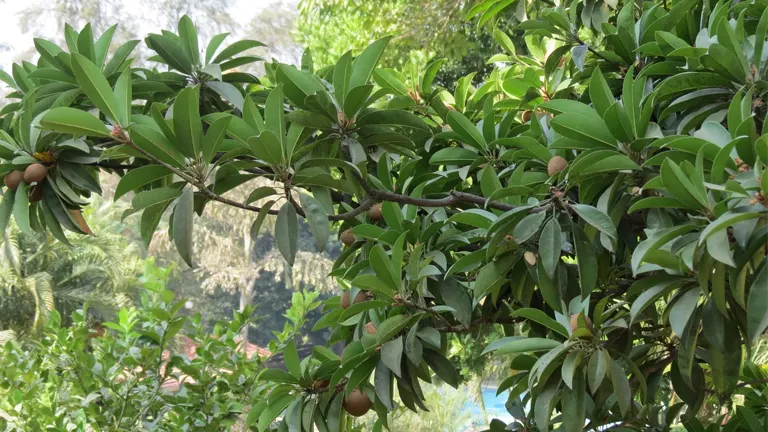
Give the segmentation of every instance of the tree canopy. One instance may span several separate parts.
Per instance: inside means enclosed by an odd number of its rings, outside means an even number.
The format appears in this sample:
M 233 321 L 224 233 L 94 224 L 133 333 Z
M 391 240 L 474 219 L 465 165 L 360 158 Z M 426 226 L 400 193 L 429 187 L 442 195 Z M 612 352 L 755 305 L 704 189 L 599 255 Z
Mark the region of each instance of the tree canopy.
M 96 172 L 107 171 L 121 175 L 115 196 L 133 194 L 127 216 L 140 213 L 141 237 L 149 245 L 162 219 L 168 218 L 167 234 L 189 267 L 206 260 L 210 251 L 195 248 L 194 228 L 212 200 L 240 210 L 256 239 L 266 219 L 273 219 L 276 246 L 289 267 L 297 261 L 300 218 L 308 227 L 320 252 L 337 231 L 344 248 L 329 272 L 345 292 L 324 302 L 316 329 L 331 329 L 330 343 L 343 343 L 341 356 L 322 345 L 299 357 L 291 325 L 270 344 L 270 352 L 283 354 L 284 369 L 216 357 L 217 374 L 199 362 L 176 356 L 170 364 L 201 382 L 214 382 L 230 391 L 237 402 L 198 406 L 200 426 L 214 431 L 228 415 L 244 414 L 252 430 L 352 430 L 355 416 L 375 411 L 374 431 L 387 427 L 387 413 L 402 406 L 415 411 L 427 409 L 421 383 L 439 381 L 455 387 L 464 379 L 448 349 L 451 340 L 481 340 L 494 327 L 505 334 L 478 351 L 477 358 L 511 357 L 511 372 L 498 388 L 509 393 L 510 424 L 494 419 L 489 430 L 669 430 L 681 421 L 689 431 L 759 431 L 767 426 L 766 372 L 750 361 L 753 347 L 768 327 L 768 134 L 764 134 L 768 68 L 768 4 L 764 1 L 571 2 L 486 0 L 472 4 L 465 17 L 488 25 L 513 8 L 493 34 L 501 52 L 490 59 L 496 66 L 480 86 L 472 86 L 473 73 L 458 79 L 452 93 L 434 84 L 443 60 L 399 70 L 377 66 L 397 36 L 380 38 L 358 52 L 346 51 L 332 65 L 316 68 L 309 52 L 298 67 L 272 61 L 261 78 L 237 69 L 262 60 L 248 51 L 263 44 L 251 39 L 226 43 L 226 33 L 201 42 L 191 18 L 183 17 L 176 28 L 145 37 L 156 67 L 132 67 L 131 56 L 138 39 L 110 51 L 113 27 L 98 36 L 90 27 L 65 29 L 65 47 L 37 38 L 38 62 L 18 64 L 0 76 L 13 90 L 0 115 L 0 168 L 6 187 L 0 209 L 0 232 L 12 217 L 23 232 L 47 232 L 65 244 L 71 235 L 92 235 L 82 210 L 101 189 Z M 194 323 L 175 318 L 183 303 L 157 288 L 143 300 L 148 312 L 124 312 L 109 328 L 123 339 L 108 342 L 161 363 L 166 336 Z M 131 411 L 113 426 L 137 430 L 144 422 L 169 431 L 195 417 L 161 391 L 162 378 L 133 377 L 135 386 L 152 388 Z M 229 326 L 216 331 L 215 353 L 232 344 L 252 308 L 245 308 Z M 317 303 L 301 296 L 290 320 L 298 324 Z M 55 327 L 54 333 L 78 350 L 85 334 L 80 326 L 71 338 Z M 92 418 L 106 418 L 121 402 L 94 405 Z M 233 199 L 230 190 L 251 185 L 246 199 Z M 141 367 L 160 376 L 174 368 Z M 84 399 L 94 386 L 73 391 Z M 165 409 L 152 398 L 160 398 L 175 408 Z

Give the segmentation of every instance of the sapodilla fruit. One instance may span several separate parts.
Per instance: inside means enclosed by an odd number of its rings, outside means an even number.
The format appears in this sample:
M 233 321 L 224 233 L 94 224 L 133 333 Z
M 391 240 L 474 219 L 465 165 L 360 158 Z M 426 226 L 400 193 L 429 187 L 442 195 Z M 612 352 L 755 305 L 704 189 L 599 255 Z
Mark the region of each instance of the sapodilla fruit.
M 345 291 L 341 298 L 340 302 L 340 306 L 343 310 L 349 308 L 352 304 L 356 304 L 366 300 L 368 295 L 363 291 L 359 291 L 352 302 L 350 302 L 350 291 Z
M 547 168 L 547 172 L 550 177 L 564 170 L 568 165 L 568 163 L 566 159 L 560 156 L 555 156 L 550 159 Z
M 579 327 L 579 325 L 578 321 L 579 315 L 577 314 L 573 314 L 570 318 L 570 322 L 571 330 L 575 332 Z M 584 318 L 586 325 L 587 330 L 591 332 L 593 328 L 593 324 L 590 318 L 589 317 L 585 315 Z
M 4 179 L 4 183 L 9 190 L 14 191 L 16 190 L 23 179 L 24 172 L 16 170 L 7 174 Z
M 351 229 L 348 229 L 341 233 L 340 239 L 343 244 L 347 246 L 351 246 L 356 240 L 356 238 Z
M 368 396 L 359 389 L 356 389 L 346 397 L 343 403 L 343 407 L 347 413 L 355 417 L 359 417 L 365 415 L 369 411 L 372 406 L 372 403 Z
M 376 204 L 368 210 L 368 216 L 372 221 L 377 222 L 381 220 L 382 218 L 382 208 L 381 204 Z
M 375 325 L 371 322 L 368 322 L 365 327 L 366 334 L 373 335 L 377 334 L 377 329 Z
M 37 163 L 33 163 L 28 166 L 25 170 L 23 176 L 23 180 L 28 183 L 38 183 L 45 179 L 47 172 L 47 168 L 43 164 Z
M 533 115 L 533 111 L 531 110 L 527 110 L 523 112 L 522 117 L 523 122 L 526 123 L 531 120 Z

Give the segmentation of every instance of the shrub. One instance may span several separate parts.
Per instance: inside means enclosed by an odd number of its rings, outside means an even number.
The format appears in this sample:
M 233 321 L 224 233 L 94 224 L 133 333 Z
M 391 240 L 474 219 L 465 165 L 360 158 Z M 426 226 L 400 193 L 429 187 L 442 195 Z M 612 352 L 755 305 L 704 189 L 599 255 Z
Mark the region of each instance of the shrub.
M 768 12 L 765 0 L 714 3 L 708 0 L 680 0 L 668 2 L 585 1 L 553 6 L 549 1 L 523 3 L 512 26 L 525 32 L 529 55 L 519 55 L 502 28 L 494 33 L 505 53 L 492 58 L 500 64 L 479 89 L 470 86 L 471 75 L 457 81 L 453 95 L 432 85 L 440 61 L 404 73 L 375 67 L 390 39 L 380 39 L 355 56 L 347 52 L 331 67 L 315 70 L 307 54 L 300 68 L 272 62 L 261 79 L 234 69 L 258 59 L 244 54 L 257 41 L 238 41 L 220 50 L 225 35 L 214 36 L 202 53 L 193 23 L 185 16 L 174 33 L 151 34 L 145 41 L 162 69 L 132 66 L 129 55 L 137 40 L 108 53 L 111 31 L 95 39 L 90 29 L 67 29 L 67 50 L 37 39 L 40 61 L 13 66 L 13 77 L 4 76 L 19 100 L 4 108 L 1 154 L 6 175 L 41 162 L 48 170 L 38 184 L 11 183 L 0 206 L 1 229 L 12 215 L 23 231 L 48 231 L 65 242 L 64 230 L 91 234 L 79 210 L 99 188 L 94 171 L 111 170 L 123 175 L 116 195 L 134 192 L 131 212 L 141 213 L 141 234 L 148 243 L 162 216 L 170 211 L 170 235 L 186 263 L 194 265 L 192 225 L 213 199 L 253 215 L 255 233 L 266 217 L 276 216 L 275 237 L 282 256 L 292 265 L 297 250 L 297 218 L 306 218 L 320 251 L 335 228 L 353 235 L 331 272 L 353 301 L 344 309 L 338 297 L 326 301 L 317 328 L 333 328 L 331 343 L 344 342 L 341 356 L 322 346 L 301 360 L 289 340 L 279 340 L 287 371 L 270 368 L 259 375 L 260 392 L 238 401 L 248 408 L 247 424 L 262 431 L 278 416 L 287 430 L 343 430 L 351 424 L 342 407 L 359 414 L 368 403 L 349 408 L 345 395 L 368 398 L 379 418 L 375 431 L 386 425 L 386 414 L 400 404 L 414 411 L 427 409 L 420 383 L 437 379 L 456 387 L 462 380 L 447 349 L 449 338 L 475 339 L 497 324 L 507 336 L 488 345 L 481 355 L 511 356 L 512 373 L 500 386 L 510 390 L 509 411 L 518 419 L 509 426 L 494 420 L 490 430 L 576 430 L 612 427 L 616 430 L 667 430 L 681 417 L 688 429 L 758 430 L 765 421 L 764 373 L 745 358 L 768 325 L 767 239 L 768 139 L 764 133 Z M 244 203 L 227 199 L 226 191 L 260 176 L 274 183 L 254 190 Z M 468 12 L 486 22 L 510 2 L 485 0 Z M 748 393 L 744 407 L 732 408 L 735 393 Z

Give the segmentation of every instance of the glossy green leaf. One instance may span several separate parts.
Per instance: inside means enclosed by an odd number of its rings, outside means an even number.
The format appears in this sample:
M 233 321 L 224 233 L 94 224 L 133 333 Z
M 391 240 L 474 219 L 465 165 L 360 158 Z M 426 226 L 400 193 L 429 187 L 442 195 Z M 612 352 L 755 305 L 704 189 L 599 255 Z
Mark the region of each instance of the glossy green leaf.
M 275 236 L 279 252 L 291 267 L 294 263 L 297 250 L 298 234 L 298 221 L 296 211 L 292 203 L 286 202 L 281 208 L 277 216 L 275 231 Z

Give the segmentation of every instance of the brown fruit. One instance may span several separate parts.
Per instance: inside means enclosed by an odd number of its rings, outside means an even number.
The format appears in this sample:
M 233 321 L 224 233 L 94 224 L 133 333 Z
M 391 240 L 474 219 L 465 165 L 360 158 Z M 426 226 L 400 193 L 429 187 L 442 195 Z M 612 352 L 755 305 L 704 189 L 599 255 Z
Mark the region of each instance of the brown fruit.
M 347 246 L 351 246 L 356 240 L 355 235 L 353 234 L 351 229 L 347 229 L 341 234 L 340 239 L 343 244 Z
M 35 185 L 30 189 L 28 197 L 30 202 L 38 202 L 42 200 L 43 196 L 43 189 L 41 185 Z
M 547 172 L 550 177 L 564 170 L 568 166 L 568 162 L 563 157 L 559 156 L 555 156 L 550 159 L 547 168 Z
M 5 176 L 4 181 L 5 184 L 8 189 L 14 191 L 16 190 L 23 179 L 24 172 L 16 170 L 12 171 Z
M 370 322 L 366 324 L 365 329 L 366 333 L 370 335 L 374 335 L 377 334 L 377 329 L 375 325 L 371 322 Z
M 532 119 L 533 113 L 531 110 L 527 110 L 523 112 L 522 117 L 523 122 L 526 123 L 530 121 Z
M 368 210 L 368 216 L 373 222 L 377 222 L 381 220 L 382 218 L 382 208 L 381 204 L 376 204 Z
M 106 332 L 106 327 L 105 327 L 100 323 L 95 324 L 92 329 L 89 329 L 88 338 L 90 339 L 104 336 Z
M 39 163 L 35 163 L 28 166 L 25 170 L 23 176 L 23 180 L 28 183 L 34 183 L 41 182 L 46 177 L 47 173 L 47 168 L 43 165 Z
M 579 327 L 579 315 L 577 314 L 573 314 L 570 318 L 570 324 L 572 331 L 576 331 Z M 584 315 L 584 320 L 586 324 L 586 329 L 590 331 L 591 332 L 593 328 L 593 325 L 591 320 L 588 316 Z
M 356 304 L 361 302 L 367 300 L 367 296 L 365 291 L 359 291 L 357 295 L 355 296 L 354 300 L 350 302 L 350 291 L 345 291 L 341 298 L 340 302 L 340 306 L 343 310 L 349 308 L 352 304 Z
M 365 415 L 369 411 L 372 406 L 372 403 L 368 396 L 358 389 L 356 389 L 346 397 L 343 403 L 343 407 L 347 413 L 355 417 L 359 417 Z

